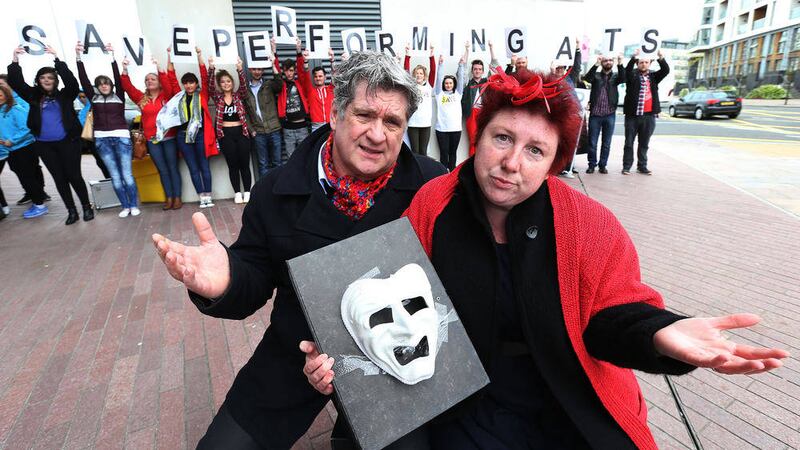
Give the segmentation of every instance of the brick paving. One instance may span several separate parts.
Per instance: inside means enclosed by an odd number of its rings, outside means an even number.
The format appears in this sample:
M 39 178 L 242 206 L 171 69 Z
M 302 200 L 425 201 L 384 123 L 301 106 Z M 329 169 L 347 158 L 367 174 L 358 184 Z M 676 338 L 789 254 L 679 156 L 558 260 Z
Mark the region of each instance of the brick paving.
M 0 300 L 0 448 L 195 448 L 235 376 L 258 343 L 269 322 L 269 305 L 244 321 L 225 321 L 202 316 L 187 299 L 184 290 L 163 270 L 148 237 L 157 231 L 188 244 L 196 242 L 189 218 L 198 206 L 189 203 L 180 211 L 162 212 L 157 205 L 146 205 L 138 218 L 119 219 L 114 210 L 100 211 L 93 222 L 63 226 L 66 214 L 48 177 L 47 188 L 53 198 L 50 215 L 30 221 L 21 220 L 22 207 L 14 207 L 13 215 L 0 223 Z M 763 345 L 778 345 L 800 355 L 800 315 L 799 220 L 657 151 L 670 142 L 659 138 L 651 151 L 651 167 L 657 175 L 623 177 L 613 165 L 611 175 L 581 175 L 587 193 L 613 209 L 631 235 L 640 253 L 643 278 L 664 294 L 669 308 L 691 315 L 720 314 L 746 310 L 760 314 L 765 322 L 751 330 L 732 333 L 740 340 Z M 794 359 L 770 375 L 725 377 L 704 369 L 674 380 L 706 448 L 800 448 L 800 364 Z M 661 448 L 690 448 L 690 442 L 662 377 L 645 375 L 639 378 L 649 404 L 652 429 Z M 233 242 L 240 227 L 241 206 L 222 200 L 206 211 L 221 241 Z M 330 404 L 295 448 L 329 448 L 327 441 L 336 413 Z M 0 179 L 8 200 L 16 200 L 21 194 L 15 176 L 7 169 Z M 99 172 L 90 157 L 83 158 L 85 179 L 98 179 Z M 581 189 L 581 179 L 569 182 Z

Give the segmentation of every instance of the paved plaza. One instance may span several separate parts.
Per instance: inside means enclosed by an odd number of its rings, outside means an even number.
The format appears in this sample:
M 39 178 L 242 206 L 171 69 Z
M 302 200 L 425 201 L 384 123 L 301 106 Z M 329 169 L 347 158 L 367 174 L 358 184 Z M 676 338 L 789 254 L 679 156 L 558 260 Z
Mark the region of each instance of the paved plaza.
M 270 304 L 244 321 L 226 321 L 203 316 L 193 307 L 181 285 L 168 276 L 152 247 L 150 236 L 154 231 L 188 244 L 197 242 L 190 219 L 198 204 L 186 204 L 182 210 L 162 212 L 159 205 L 144 205 L 142 216 L 119 219 L 115 210 L 99 211 L 95 220 L 64 227 L 66 213 L 49 178 L 50 214 L 34 220 L 22 220 L 22 206 L 0 224 L 0 405 L 0 448 L 132 448 L 194 449 L 238 371 L 247 360 L 269 324 Z M 745 311 L 758 313 L 764 321 L 751 330 L 733 332 L 737 341 L 785 348 L 796 356 L 775 372 L 752 376 L 725 376 L 703 369 L 673 380 L 706 449 L 800 449 L 800 260 L 800 142 L 768 142 L 659 135 L 658 128 L 652 142 L 649 167 L 655 175 L 620 175 L 622 138 L 615 137 L 608 175 L 586 174 L 567 182 L 608 206 L 625 226 L 639 250 L 643 279 L 662 293 L 669 308 L 688 315 L 717 315 Z M 692 447 L 662 376 L 641 375 L 640 379 L 656 441 L 666 450 Z M 243 207 L 221 199 L 214 208 L 204 210 L 222 242 L 231 243 L 237 238 Z M 295 448 L 329 448 L 328 437 L 337 413 L 330 404 Z M 6 169 L 0 180 L 9 202 L 22 195 L 14 174 Z M 100 174 L 91 157 L 83 157 L 85 179 L 98 179 Z M 585 157 L 579 157 L 576 165 L 583 173 Z

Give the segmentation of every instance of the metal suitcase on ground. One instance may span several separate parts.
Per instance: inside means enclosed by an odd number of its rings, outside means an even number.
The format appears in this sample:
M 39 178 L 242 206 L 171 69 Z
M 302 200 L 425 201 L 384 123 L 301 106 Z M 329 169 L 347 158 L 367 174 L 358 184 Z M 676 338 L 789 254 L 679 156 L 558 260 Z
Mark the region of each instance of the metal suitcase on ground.
M 111 179 L 105 179 L 103 180 L 94 180 L 88 182 L 90 189 L 95 209 L 102 209 L 122 206 L 113 188 Z

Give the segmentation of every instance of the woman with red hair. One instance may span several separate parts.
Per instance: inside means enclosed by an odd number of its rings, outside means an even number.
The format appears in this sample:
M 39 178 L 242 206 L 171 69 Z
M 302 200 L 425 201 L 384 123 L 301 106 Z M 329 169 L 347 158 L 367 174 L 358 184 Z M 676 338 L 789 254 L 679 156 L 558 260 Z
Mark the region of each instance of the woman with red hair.
M 498 69 L 485 86 L 481 114 L 477 117 L 476 154 L 451 173 L 432 180 L 420 189 L 406 213 L 426 250 L 492 382 L 488 386 L 409 436 L 418 442 L 421 432 L 431 448 L 657 448 L 647 424 L 646 406 L 632 369 L 655 373 L 684 374 L 698 367 L 708 367 L 724 374 L 759 373 L 781 366 L 781 359 L 789 356 L 784 350 L 756 348 L 733 343 L 722 336 L 723 330 L 754 325 L 759 319 L 750 313 L 710 318 L 688 318 L 665 310 L 660 294 L 641 282 L 637 252 L 623 227 L 609 210 L 554 177 L 571 155 L 580 131 L 580 106 L 563 79 L 522 70 L 509 76 Z M 321 393 L 332 393 L 331 359 L 316 355 L 315 346 L 304 343 L 308 379 Z

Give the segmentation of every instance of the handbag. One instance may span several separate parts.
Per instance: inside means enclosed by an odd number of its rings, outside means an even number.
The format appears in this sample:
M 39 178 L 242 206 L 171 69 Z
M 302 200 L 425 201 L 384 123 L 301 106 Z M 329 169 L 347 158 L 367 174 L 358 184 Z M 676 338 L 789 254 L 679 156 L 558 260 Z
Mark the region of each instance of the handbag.
M 140 122 L 139 127 L 135 128 L 130 131 L 133 150 L 133 159 L 140 160 L 144 159 L 148 152 L 147 145 L 147 141 L 144 136 Z
M 93 112 L 91 109 L 87 114 L 86 118 L 81 134 L 81 138 L 85 140 L 90 142 L 94 141 L 93 116 Z

